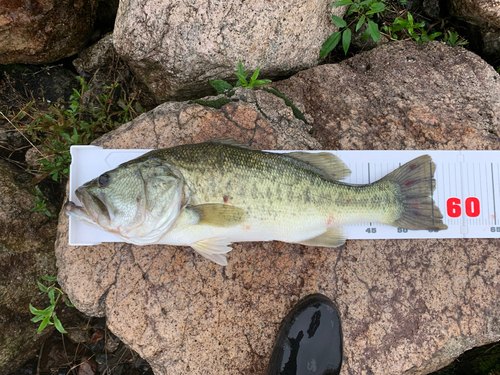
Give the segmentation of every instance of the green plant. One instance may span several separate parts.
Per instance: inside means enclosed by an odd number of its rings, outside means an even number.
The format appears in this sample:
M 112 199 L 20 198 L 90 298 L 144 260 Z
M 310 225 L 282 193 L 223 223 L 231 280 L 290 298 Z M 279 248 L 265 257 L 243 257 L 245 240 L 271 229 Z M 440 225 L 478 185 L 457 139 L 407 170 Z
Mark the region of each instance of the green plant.
M 458 46 L 462 46 L 468 44 L 468 41 L 460 36 L 457 32 L 452 32 L 449 30 L 447 30 L 443 38 L 443 42 L 452 47 Z
M 345 17 L 355 14 L 354 21 L 347 25 L 345 20 L 335 15 L 332 15 L 333 23 L 341 29 L 329 36 L 322 46 L 319 57 L 320 60 L 333 50 L 337 46 L 341 39 L 344 52 L 346 55 L 351 42 L 351 31 L 349 27 L 356 21 L 355 32 L 358 32 L 361 27 L 366 24 L 367 28 L 362 38 L 366 38 L 370 35 L 374 41 L 380 40 L 381 36 L 378 25 L 372 19 L 374 15 L 383 12 L 386 8 L 385 0 L 340 0 L 332 4 L 332 6 L 339 6 L 350 5 Z
M 46 206 L 46 198 L 43 194 L 38 186 L 35 186 L 35 194 L 36 194 L 34 203 L 34 207 L 31 208 L 31 211 L 43 211 L 48 217 L 52 217 L 52 215 Z
M 249 82 L 247 78 L 251 71 L 245 71 L 241 60 L 239 60 L 238 67 L 238 71 L 233 73 L 238 77 L 238 81 L 234 87 L 226 81 L 222 80 L 214 80 L 209 82 L 216 90 L 217 94 L 227 93 L 235 87 L 245 87 L 251 89 L 257 86 L 260 86 L 271 82 L 271 80 L 265 79 L 259 80 L 257 79 L 260 71 L 260 65 L 252 75 Z
M 352 37 L 351 26 L 355 24 L 354 31 L 358 32 L 365 24 L 366 28 L 361 38 L 363 41 L 370 36 L 376 43 L 381 37 L 380 29 L 384 32 L 393 39 L 398 39 L 398 32 L 403 30 L 418 43 L 428 42 L 433 40 L 442 34 L 440 31 L 429 35 L 424 28 L 425 22 L 414 24 L 413 16 L 407 11 L 406 18 L 400 17 L 396 17 L 392 24 L 382 24 L 379 31 L 379 26 L 373 19 L 375 15 L 382 16 L 384 11 L 389 10 L 395 13 L 394 8 L 386 5 L 387 0 L 340 0 L 332 4 L 332 6 L 340 6 L 349 5 L 349 8 L 344 18 L 353 19 L 349 24 L 343 19 L 335 15 L 331 15 L 334 24 L 339 27 L 339 31 L 332 33 L 324 43 L 320 52 L 319 59 L 321 59 L 329 53 L 342 41 L 342 45 L 345 55 L 350 47 Z M 458 41 L 458 34 L 448 38 L 458 45 L 463 45 L 463 40 Z M 399 1 L 403 6 L 407 1 Z M 353 14 L 354 17 L 347 18 Z M 378 22 L 382 23 L 380 18 Z
M 425 22 L 414 24 L 414 19 L 410 12 L 406 13 L 407 18 L 397 17 L 393 22 L 391 35 L 394 39 L 394 33 L 401 30 L 405 29 L 410 36 L 418 43 L 428 42 L 433 40 L 442 34 L 441 32 L 437 32 L 430 35 L 429 36 L 424 28 Z
M 108 86 L 104 86 L 102 94 L 85 106 L 84 101 L 84 95 L 92 86 L 79 76 L 80 90 L 74 89 L 68 103 L 60 103 L 50 104 L 48 110 L 40 110 L 31 102 L 16 115 L 12 122 L 21 127 L 25 125 L 22 121 L 29 120 L 26 129 L 26 133 L 31 136 L 32 140 L 41 144 L 41 162 L 40 174 L 36 176 L 33 182 L 37 183 L 47 177 L 51 177 L 55 181 L 60 181 L 68 175 L 71 158 L 69 150 L 72 145 L 83 145 L 88 144 L 103 134 L 116 128 L 120 125 L 131 120 L 144 110 L 134 99 L 128 99 L 124 96 L 117 98 L 118 83 Z
M 47 286 L 37 281 L 40 291 L 47 294 L 51 304 L 46 308 L 42 310 L 37 309 L 30 304 L 29 306 L 30 312 L 35 316 L 30 320 L 35 323 L 41 321 L 40 325 L 37 332 L 39 334 L 49 325 L 54 325 L 57 330 L 62 333 L 68 333 L 66 332 L 56 314 L 55 309 L 59 300 L 62 296 L 67 306 L 74 307 L 67 298 L 62 290 L 56 287 L 57 277 L 42 277 L 42 279 L 51 283 Z

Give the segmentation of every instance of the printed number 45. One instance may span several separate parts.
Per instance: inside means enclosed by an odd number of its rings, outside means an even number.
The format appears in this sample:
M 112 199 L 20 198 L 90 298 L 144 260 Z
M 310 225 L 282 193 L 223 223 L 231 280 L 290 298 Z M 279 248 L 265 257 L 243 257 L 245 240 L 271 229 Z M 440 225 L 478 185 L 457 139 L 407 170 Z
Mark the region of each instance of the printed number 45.
M 370 233 L 375 233 L 377 232 L 377 228 L 367 228 L 365 231 L 365 232 Z

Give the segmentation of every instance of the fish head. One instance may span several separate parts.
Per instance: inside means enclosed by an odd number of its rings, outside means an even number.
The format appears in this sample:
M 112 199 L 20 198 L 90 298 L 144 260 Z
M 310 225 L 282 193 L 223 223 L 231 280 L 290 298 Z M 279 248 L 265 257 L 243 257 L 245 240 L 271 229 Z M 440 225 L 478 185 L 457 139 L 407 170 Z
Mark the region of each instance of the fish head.
M 115 234 L 129 242 L 143 245 L 157 242 L 170 228 L 178 216 L 184 199 L 184 180 L 177 170 L 156 160 L 148 160 L 139 162 L 125 163 L 80 186 L 75 193 L 83 206 L 78 206 L 69 201 L 64 207 L 67 214 L 77 219 Z

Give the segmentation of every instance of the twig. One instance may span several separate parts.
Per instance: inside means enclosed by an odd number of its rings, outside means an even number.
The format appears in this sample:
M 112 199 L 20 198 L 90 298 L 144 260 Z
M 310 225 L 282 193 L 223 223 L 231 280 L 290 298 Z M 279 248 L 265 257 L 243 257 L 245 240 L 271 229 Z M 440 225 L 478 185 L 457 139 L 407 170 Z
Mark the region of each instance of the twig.
M 44 154 L 23 134 L 11 121 L 10 119 L 6 117 L 2 111 L 0 111 L 0 114 L 16 129 L 30 144 L 33 147 L 45 158 Z M 26 106 L 20 111 L 20 112 L 26 108 Z M 14 116 L 17 117 L 17 116 L 18 115 Z
M 45 342 L 46 341 L 44 341 L 41 346 L 37 363 L 37 366 L 36 375 L 39 375 L 40 373 L 40 366 L 42 355 L 43 349 Z
M 68 352 L 67 352 L 65 344 L 64 335 L 62 332 L 61 335 L 62 341 L 64 353 L 66 357 L 68 364 L 71 364 L 71 362 L 68 356 Z
M 27 165 L 26 164 L 6 157 L 1 157 L 1 159 L 5 160 L 10 163 L 14 164 L 23 169 L 26 169 L 27 167 Z M 36 173 L 34 173 L 29 170 L 26 171 L 26 172 L 33 175 L 36 175 Z
M 498 343 L 492 346 L 486 350 L 485 351 L 483 354 L 485 354 L 492 349 L 499 345 Z

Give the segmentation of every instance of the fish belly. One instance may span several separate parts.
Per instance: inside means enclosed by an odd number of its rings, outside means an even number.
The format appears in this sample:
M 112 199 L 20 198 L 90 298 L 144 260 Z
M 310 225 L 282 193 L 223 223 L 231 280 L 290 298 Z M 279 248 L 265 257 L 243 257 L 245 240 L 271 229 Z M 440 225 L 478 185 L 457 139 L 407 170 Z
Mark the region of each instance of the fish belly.
M 318 218 L 305 221 L 293 220 L 250 220 L 232 227 L 216 227 L 208 225 L 203 225 L 193 224 L 183 218 L 181 214 L 178 221 L 162 238 L 159 243 L 179 246 L 189 246 L 194 243 L 212 238 L 222 238 L 230 243 L 237 242 L 270 241 L 276 240 L 286 242 L 299 242 L 324 233 L 328 227 L 325 220 Z
M 222 238 L 229 242 L 270 241 L 275 240 L 286 242 L 301 242 L 318 236 L 326 232 L 329 228 L 340 227 L 344 225 L 369 221 L 388 223 L 393 222 L 396 209 L 394 204 L 387 200 L 387 196 L 390 192 L 381 193 L 379 189 L 372 186 L 360 187 L 354 187 L 346 185 L 331 186 L 329 192 L 323 192 L 320 199 L 317 194 L 311 193 L 314 197 L 310 199 L 300 199 L 277 204 L 249 205 L 245 206 L 244 202 L 237 202 L 240 206 L 244 206 L 248 214 L 248 218 L 244 222 L 232 227 L 220 227 L 197 224 L 185 209 L 182 212 L 174 225 L 159 243 L 172 245 L 189 246 L 196 242 L 212 238 Z

